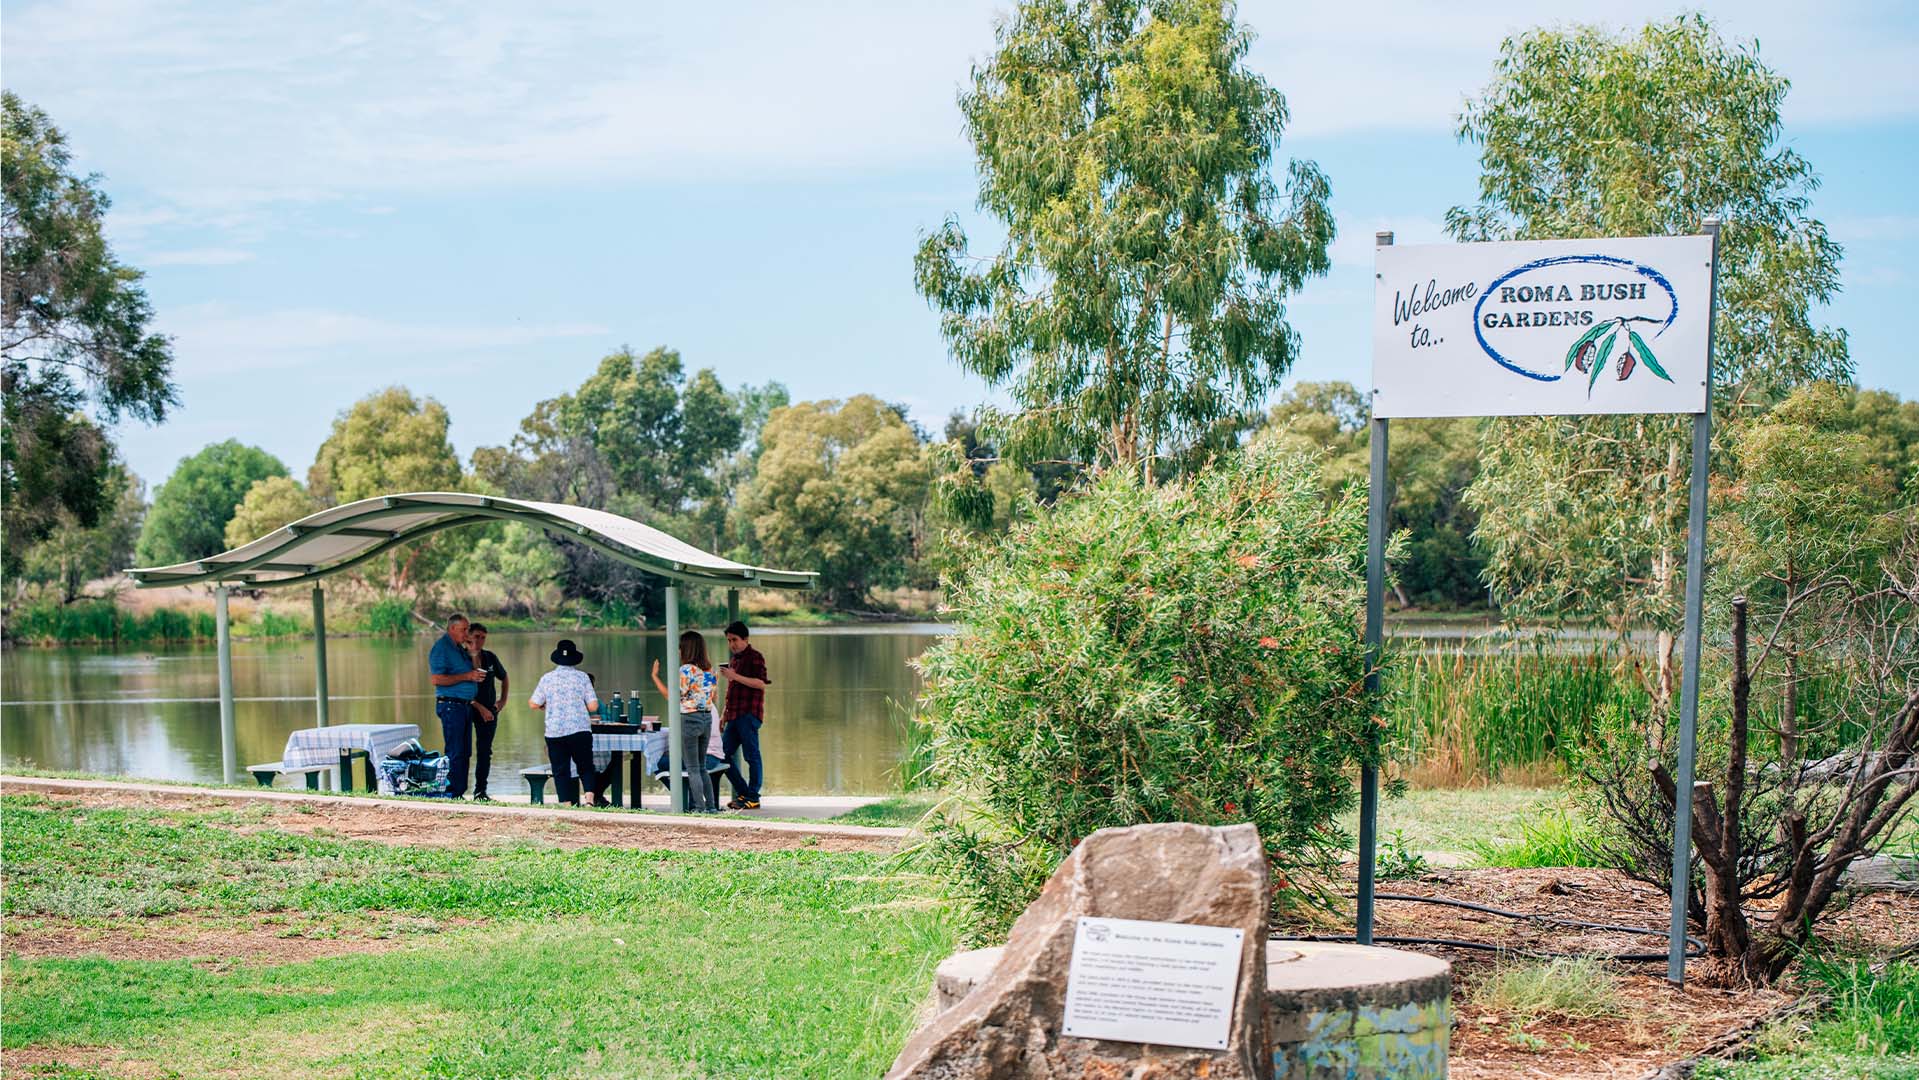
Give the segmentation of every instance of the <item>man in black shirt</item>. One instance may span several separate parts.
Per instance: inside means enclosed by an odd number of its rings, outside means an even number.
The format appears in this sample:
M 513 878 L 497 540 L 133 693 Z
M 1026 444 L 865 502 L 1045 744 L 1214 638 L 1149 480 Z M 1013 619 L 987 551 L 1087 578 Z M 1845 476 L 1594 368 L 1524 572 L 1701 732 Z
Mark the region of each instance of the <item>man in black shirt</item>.
M 487 676 L 477 687 L 472 716 L 474 753 L 474 801 L 492 801 L 487 792 L 491 753 L 499 713 L 510 700 L 508 696 L 509 679 L 507 671 L 496 655 L 484 648 L 488 630 L 483 624 L 473 623 L 468 627 L 468 643 L 475 668 Z

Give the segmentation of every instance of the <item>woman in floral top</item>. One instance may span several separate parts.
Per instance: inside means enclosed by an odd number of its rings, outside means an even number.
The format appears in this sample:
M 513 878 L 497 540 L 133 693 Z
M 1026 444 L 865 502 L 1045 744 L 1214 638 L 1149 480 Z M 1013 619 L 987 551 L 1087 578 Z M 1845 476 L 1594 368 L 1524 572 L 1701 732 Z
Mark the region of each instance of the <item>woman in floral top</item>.
M 718 812 L 705 772 L 705 751 L 712 725 L 713 701 L 717 680 L 707 653 L 703 636 L 694 630 L 680 634 L 678 679 L 680 696 L 682 761 L 687 770 L 689 782 L 686 786 L 694 812 Z M 659 663 L 656 659 L 650 673 L 656 689 L 665 697 L 669 692 L 660 677 Z

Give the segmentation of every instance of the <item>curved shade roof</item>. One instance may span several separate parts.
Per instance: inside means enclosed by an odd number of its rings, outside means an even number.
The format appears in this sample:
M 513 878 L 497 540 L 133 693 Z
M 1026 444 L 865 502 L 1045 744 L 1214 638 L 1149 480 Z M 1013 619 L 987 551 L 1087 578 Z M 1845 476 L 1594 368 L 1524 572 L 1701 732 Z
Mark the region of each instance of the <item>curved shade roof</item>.
M 580 542 L 649 573 L 678 582 L 739 587 L 802 589 L 813 587 L 815 573 L 748 566 L 702 550 L 647 525 L 608 512 L 567 505 L 449 492 L 416 492 L 369 499 L 324 509 L 242 546 L 198 561 L 128 571 L 140 588 L 211 582 L 266 587 L 310 582 L 350 568 L 396 546 L 449 528 L 492 520 L 518 521 Z

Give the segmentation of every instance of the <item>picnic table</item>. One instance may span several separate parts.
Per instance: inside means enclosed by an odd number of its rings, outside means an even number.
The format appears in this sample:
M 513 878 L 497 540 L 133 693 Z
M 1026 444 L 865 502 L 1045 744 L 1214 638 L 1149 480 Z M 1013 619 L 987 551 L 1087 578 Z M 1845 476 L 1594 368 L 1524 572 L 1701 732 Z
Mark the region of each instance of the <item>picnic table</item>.
M 417 724 L 347 724 L 294 730 L 289 736 L 283 752 L 282 767 L 290 771 L 337 764 L 339 771 L 339 790 L 351 791 L 351 759 L 357 755 L 365 758 L 366 791 L 376 791 L 379 783 L 376 763 L 406 741 L 419 738 L 420 730 Z
M 595 771 L 603 774 L 611 769 L 612 781 L 609 797 L 615 805 L 623 805 L 621 768 L 622 760 L 628 753 L 633 755 L 629 768 L 633 807 L 638 808 L 649 763 L 667 751 L 668 734 L 665 730 L 624 733 L 594 733 L 592 737 Z M 659 717 L 645 717 L 647 721 L 657 722 Z

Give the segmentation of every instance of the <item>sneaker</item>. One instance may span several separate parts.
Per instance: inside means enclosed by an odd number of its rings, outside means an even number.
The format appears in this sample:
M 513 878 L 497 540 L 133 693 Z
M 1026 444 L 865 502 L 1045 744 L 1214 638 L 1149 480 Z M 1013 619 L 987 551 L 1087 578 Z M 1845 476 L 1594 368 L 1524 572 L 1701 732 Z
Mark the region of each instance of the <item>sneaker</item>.
M 735 796 L 727 802 L 726 808 L 732 810 L 739 810 L 748 808 L 748 803 L 742 798 Z M 755 802 L 754 806 L 758 806 Z
M 743 801 L 742 809 L 755 810 L 761 808 L 761 803 L 755 799 L 749 799 Z
M 491 802 L 493 801 L 490 796 L 483 792 L 478 792 L 473 797 L 473 801 L 478 802 Z

